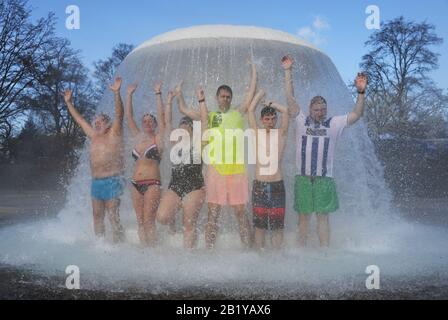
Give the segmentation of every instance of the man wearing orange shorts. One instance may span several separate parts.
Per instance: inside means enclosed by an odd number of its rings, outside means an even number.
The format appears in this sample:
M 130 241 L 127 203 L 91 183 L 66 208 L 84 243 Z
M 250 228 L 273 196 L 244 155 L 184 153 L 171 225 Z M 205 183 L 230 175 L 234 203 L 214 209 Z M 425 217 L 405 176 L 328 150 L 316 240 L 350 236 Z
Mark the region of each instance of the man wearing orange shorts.
M 248 186 L 248 179 L 245 165 L 236 163 L 235 158 L 236 155 L 234 151 L 234 163 L 212 163 L 208 166 L 206 180 L 206 187 L 207 199 L 209 211 L 205 234 L 207 248 L 211 249 L 215 246 L 218 229 L 218 221 L 222 207 L 228 205 L 233 208 L 238 222 L 240 235 L 243 246 L 246 248 L 250 248 L 250 227 L 248 218 L 246 212 L 246 205 L 249 199 Z M 231 88 L 227 86 L 221 86 L 217 92 L 217 98 L 219 106 L 219 111 L 208 113 L 208 129 L 220 132 L 224 137 L 224 131 L 228 129 L 239 129 L 244 130 L 244 122 L 243 114 L 247 111 L 247 107 L 242 106 L 239 110 L 231 108 L 232 92 Z M 223 147 L 222 158 L 225 159 L 226 153 L 231 151 L 226 150 L 225 138 L 222 142 Z
M 208 212 L 208 220 L 206 225 L 205 236 L 206 245 L 208 249 L 213 249 L 216 243 L 218 230 L 218 222 L 223 206 L 229 205 L 234 210 L 238 223 L 241 240 L 244 248 L 249 248 L 251 245 L 251 236 L 249 220 L 246 211 L 246 205 L 249 199 L 248 182 L 245 164 L 241 164 L 236 161 L 236 144 L 234 141 L 226 144 L 225 137 L 225 130 L 230 129 L 241 129 L 241 135 L 245 127 L 245 122 L 244 117 L 253 98 L 256 90 L 257 74 L 254 63 L 248 62 L 251 66 L 251 83 L 243 102 L 239 108 L 235 108 L 231 106 L 233 96 L 232 89 L 228 86 L 224 85 L 219 87 L 216 96 L 219 111 L 209 112 L 205 102 L 205 95 L 199 96 L 199 101 L 201 112 L 191 110 L 180 110 L 191 118 L 196 120 L 201 119 L 203 126 L 207 126 L 210 132 L 220 133 L 222 137 L 221 141 L 214 140 L 212 135 L 209 141 L 210 146 L 216 143 L 214 148 L 209 148 L 215 150 L 217 145 L 222 146 L 221 161 L 215 154 L 210 154 L 210 163 L 208 166 L 206 178 L 206 192 L 209 211 Z M 233 161 L 229 163 L 225 161 L 227 152 L 232 152 L 233 148 Z

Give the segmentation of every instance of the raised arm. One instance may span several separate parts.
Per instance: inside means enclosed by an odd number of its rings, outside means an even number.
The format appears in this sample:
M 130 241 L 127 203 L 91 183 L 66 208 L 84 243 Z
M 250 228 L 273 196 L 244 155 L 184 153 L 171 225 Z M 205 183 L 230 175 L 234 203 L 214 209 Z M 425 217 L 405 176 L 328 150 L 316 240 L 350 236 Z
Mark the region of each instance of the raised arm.
M 163 138 L 165 135 L 165 121 L 164 108 L 161 89 L 162 87 L 162 82 L 160 82 L 154 85 L 154 92 L 156 96 L 157 104 L 157 116 L 159 129 L 159 133 L 157 135 L 158 143 L 158 147 L 162 149 L 162 142 Z
M 364 111 L 365 101 L 365 91 L 367 87 L 368 80 L 366 75 L 362 73 L 358 73 L 358 74 L 355 81 L 355 85 L 357 89 L 358 93 L 357 101 L 355 107 L 352 112 L 348 115 L 348 125 L 351 125 L 357 122 L 362 116 Z
M 64 99 L 69 111 L 71 115 L 75 121 L 81 128 L 86 135 L 90 138 L 94 135 L 95 132 L 92 126 L 90 125 L 88 121 L 86 121 L 74 106 L 73 101 L 72 95 L 72 91 L 70 90 L 66 90 L 63 94 Z
M 166 102 L 164 115 L 165 127 L 165 136 L 169 136 L 171 134 L 172 128 L 172 104 L 175 94 L 175 92 L 169 91 L 167 98 L 167 102 Z
M 201 120 L 201 116 L 200 111 L 194 110 L 191 108 L 187 108 L 181 89 L 182 82 L 179 86 L 180 86 L 180 90 L 179 94 L 175 95 L 177 96 L 178 105 L 179 107 L 179 111 L 186 116 L 190 117 L 193 121 L 199 121 Z
M 254 97 L 256 91 L 257 83 L 257 73 L 256 66 L 252 61 L 248 60 L 247 62 L 251 67 L 251 80 L 249 88 L 246 93 L 245 97 L 239 109 L 239 110 L 242 114 L 246 113 Z
M 282 116 L 280 128 L 279 127 L 280 133 L 284 136 L 286 136 L 288 132 L 289 125 L 290 113 L 288 107 L 287 107 L 276 102 L 268 102 L 270 103 L 266 105 L 275 109 L 279 112 L 280 112 Z
M 115 80 L 114 84 L 110 85 L 110 90 L 114 93 L 115 107 L 115 113 L 114 120 L 112 125 L 111 130 L 115 135 L 122 135 L 123 131 L 123 124 L 124 112 L 123 103 L 121 98 L 120 91 L 122 83 L 122 78 L 118 76 Z
M 291 117 L 295 117 L 300 111 L 300 107 L 298 103 L 295 98 L 293 84 L 292 72 L 292 68 L 294 64 L 294 61 L 292 57 L 288 55 L 287 55 L 282 58 L 282 66 L 285 72 L 285 82 L 287 97 L 287 102 L 289 109 L 289 114 Z
M 128 126 L 130 130 L 133 137 L 137 136 L 140 132 L 140 130 L 137 125 L 134 118 L 133 111 L 133 100 L 132 102 L 134 92 L 136 91 L 138 85 L 137 84 L 133 84 L 129 86 L 128 85 L 127 92 L 126 113 Z
M 200 110 L 201 130 L 201 136 L 203 136 L 205 131 L 208 129 L 208 109 L 205 100 L 205 95 L 204 90 L 200 87 L 199 87 L 196 92 L 197 98 L 199 102 Z
M 257 128 L 257 123 L 255 113 L 257 106 L 261 100 L 265 95 L 265 93 L 263 90 L 259 90 L 253 99 L 248 109 L 248 119 L 249 125 L 252 129 L 256 130 Z

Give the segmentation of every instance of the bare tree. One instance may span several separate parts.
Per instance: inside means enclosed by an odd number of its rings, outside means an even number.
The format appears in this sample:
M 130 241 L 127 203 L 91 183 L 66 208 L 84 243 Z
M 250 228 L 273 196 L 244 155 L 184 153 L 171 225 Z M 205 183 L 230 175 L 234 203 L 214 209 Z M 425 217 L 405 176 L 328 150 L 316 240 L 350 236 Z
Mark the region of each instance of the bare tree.
M 46 18 L 39 19 L 36 23 L 31 23 L 30 18 L 31 11 L 27 6 L 27 0 L 0 0 L 0 144 L 11 135 L 14 127 L 14 119 L 25 110 L 18 102 L 27 89 L 31 87 L 34 81 L 33 75 L 30 71 L 30 66 L 34 63 L 39 63 L 44 57 L 42 46 L 49 42 L 53 34 L 55 21 L 54 16 L 51 12 Z
M 416 134 L 414 129 L 417 122 L 425 122 L 427 118 L 438 116 L 443 118 L 447 105 L 447 96 L 435 84 L 429 77 L 430 72 L 438 68 L 438 54 L 432 51 L 431 47 L 442 43 L 442 39 L 435 34 L 435 27 L 425 22 L 421 23 L 406 21 L 402 16 L 383 24 L 382 29 L 371 35 L 365 45 L 370 48 L 370 52 L 363 57 L 361 68 L 369 75 L 369 93 L 367 99 L 367 118 L 370 133 L 374 138 L 387 133 L 397 137 L 412 136 Z
M 95 70 L 94 71 L 94 77 L 96 80 L 98 99 L 104 92 L 110 82 L 112 82 L 114 76 L 117 68 L 130 52 L 133 50 L 134 46 L 129 44 L 120 43 L 112 49 L 112 55 L 104 60 L 100 60 L 94 63 Z
M 65 39 L 55 38 L 45 46 L 45 59 L 38 64 L 33 64 L 32 68 L 35 81 L 33 87 L 28 90 L 28 95 L 22 98 L 21 103 L 31 110 L 40 121 L 45 134 L 55 136 L 57 147 L 61 155 L 70 155 L 75 151 L 75 147 L 81 145 L 84 141 L 83 136 L 80 130 L 68 113 L 63 98 L 61 94 L 64 90 L 69 88 L 74 91 L 79 107 L 79 111 L 88 117 L 94 112 L 93 95 L 93 91 L 91 83 L 88 78 L 88 71 L 83 65 L 80 59 L 78 51 L 74 50 L 70 47 L 70 42 Z

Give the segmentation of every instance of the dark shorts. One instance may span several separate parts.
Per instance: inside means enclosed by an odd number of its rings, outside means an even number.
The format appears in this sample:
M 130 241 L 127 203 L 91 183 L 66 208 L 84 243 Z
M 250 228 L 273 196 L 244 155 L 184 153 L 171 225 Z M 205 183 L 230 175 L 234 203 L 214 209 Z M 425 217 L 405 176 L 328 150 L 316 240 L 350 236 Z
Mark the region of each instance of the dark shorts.
M 103 178 L 97 179 L 93 179 L 91 185 L 91 198 L 102 201 L 108 201 L 112 200 L 117 199 L 123 194 L 124 180 L 121 176 L 114 176 L 112 177 Z
M 275 182 L 263 182 L 255 180 L 253 184 L 252 198 L 253 208 L 253 221 L 256 228 L 268 230 L 268 229 L 275 230 L 282 229 L 284 228 L 285 206 L 285 189 L 283 181 Z
M 181 167 L 177 167 L 172 173 L 172 178 L 168 188 L 174 192 L 182 199 L 191 192 L 199 190 L 204 187 L 204 179 L 202 174 L 202 170 L 201 166 L 193 165 L 188 165 Z

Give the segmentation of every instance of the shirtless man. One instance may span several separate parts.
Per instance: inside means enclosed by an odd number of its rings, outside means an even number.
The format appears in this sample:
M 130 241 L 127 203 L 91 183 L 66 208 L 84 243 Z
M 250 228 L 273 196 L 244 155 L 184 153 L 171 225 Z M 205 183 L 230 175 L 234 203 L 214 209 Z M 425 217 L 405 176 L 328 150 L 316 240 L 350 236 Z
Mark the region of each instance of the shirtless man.
M 116 77 L 114 84 L 109 87 L 113 91 L 115 99 L 115 118 L 112 123 L 109 116 L 105 114 L 100 114 L 95 118 L 93 126 L 87 121 L 82 116 L 74 106 L 72 98 L 72 90 L 66 90 L 63 95 L 70 114 L 90 140 L 90 162 L 92 179 L 91 190 L 94 224 L 94 231 L 96 236 L 101 238 L 105 236 L 105 227 L 104 218 L 107 211 L 112 229 L 114 242 L 121 242 L 124 238 L 124 234 L 119 215 L 120 197 L 123 191 L 122 175 L 123 171 L 123 160 L 122 156 L 123 146 L 123 129 L 122 125 L 124 112 L 120 92 L 122 82 L 122 78 Z
M 281 165 L 285 146 L 288 134 L 290 116 L 296 115 L 298 111 L 297 105 L 293 105 L 290 110 L 286 107 L 275 102 L 264 102 L 264 107 L 261 112 L 261 127 L 257 126 L 255 111 L 258 104 L 265 95 L 264 91 L 260 90 L 253 99 L 248 111 L 248 118 L 250 127 L 255 130 L 256 144 L 257 148 L 256 175 L 256 179 L 253 183 L 252 201 L 253 207 L 253 221 L 255 230 L 254 234 L 255 248 L 260 249 L 265 248 L 265 233 L 269 228 L 272 232 L 271 237 L 271 244 L 274 249 L 280 249 L 283 242 L 284 221 L 285 213 L 285 190 Z M 263 167 L 258 158 L 259 153 L 262 148 L 262 154 L 270 156 L 271 146 L 275 147 L 277 154 L 277 170 L 274 172 L 262 172 Z M 281 124 L 279 129 L 276 129 L 277 119 L 277 111 L 281 113 Z M 259 135 L 258 130 L 265 130 L 265 135 Z M 285 68 L 285 60 L 283 59 L 282 64 Z

